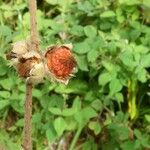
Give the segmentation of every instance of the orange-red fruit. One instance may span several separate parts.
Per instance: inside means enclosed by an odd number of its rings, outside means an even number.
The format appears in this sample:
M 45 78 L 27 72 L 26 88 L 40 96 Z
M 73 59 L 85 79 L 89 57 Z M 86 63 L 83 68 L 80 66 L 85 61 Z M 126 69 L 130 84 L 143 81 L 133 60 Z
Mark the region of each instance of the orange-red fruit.
M 70 76 L 72 72 L 73 74 L 73 69 L 75 68 L 76 64 L 76 62 L 71 51 L 68 47 L 64 46 L 54 46 L 49 48 L 45 55 L 47 61 L 45 62 L 47 62 L 47 66 L 50 72 L 56 79 L 61 80 L 67 80 Z

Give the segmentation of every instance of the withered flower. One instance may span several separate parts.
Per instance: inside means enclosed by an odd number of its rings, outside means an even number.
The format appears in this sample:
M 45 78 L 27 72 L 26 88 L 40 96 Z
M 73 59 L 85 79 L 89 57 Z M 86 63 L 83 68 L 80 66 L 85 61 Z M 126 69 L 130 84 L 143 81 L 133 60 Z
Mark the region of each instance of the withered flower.
M 19 41 L 11 45 L 13 46 L 12 50 L 6 55 L 6 58 L 10 60 L 11 64 L 13 65 L 17 72 L 19 76 L 25 80 L 26 82 L 34 84 L 38 84 L 38 83 L 42 82 L 45 75 L 44 65 L 43 64 L 42 59 L 39 53 L 34 51 L 30 51 L 29 43 L 25 41 Z
M 20 41 L 18 41 L 12 44 L 12 49 L 7 55 L 6 53 L 6 57 L 9 61 L 10 59 L 12 64 L 15 68 L 18 63 L 20 57 L 22 57 L 22 55 L 23 55 L 29 51 L 29 42 L 28 42 L 24 40 Z

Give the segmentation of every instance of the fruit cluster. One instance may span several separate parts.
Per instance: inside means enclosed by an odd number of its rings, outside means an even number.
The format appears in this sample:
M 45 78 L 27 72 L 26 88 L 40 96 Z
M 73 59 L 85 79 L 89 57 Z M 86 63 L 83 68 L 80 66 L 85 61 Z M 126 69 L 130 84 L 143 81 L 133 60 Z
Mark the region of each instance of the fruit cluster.
M 30 43 L 26 41 L 19 41 L 12 44 L 12 49 L 6 56 L 8 60 L 10 60 L 12 65 L 16 70 L 20 77 L 24 79 L 27 83 L 36 84 L 43 82 L 44 77 L 46 77 L 51 80 L 55 80 L 65 84 L 67 84 L 71 76 L 73 76 L 74 71 L 76 66 L 76 62 L 74 57 L 71 51 L 72 47 L 72 44 L 56 45 L 49 46 L 44 53 L 39 53 L 38 51 L 34 51 L 30 50 Z

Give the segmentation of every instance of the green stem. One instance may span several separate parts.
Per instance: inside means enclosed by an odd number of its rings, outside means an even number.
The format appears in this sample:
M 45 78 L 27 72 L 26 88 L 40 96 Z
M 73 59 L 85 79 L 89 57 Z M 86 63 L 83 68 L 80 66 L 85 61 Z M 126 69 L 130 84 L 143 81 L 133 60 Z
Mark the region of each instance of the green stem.
M 131 120 L 132 120 L 136 119 L 137 115 L 137 107 L 136 103 L 137 89 L 137 81 L 131 79 L 128 84 L 128 111 L 130 115 Z
M 76 144 L 81 132 L 83 127 L 81 126 L 80 126 L 77 131 L 74 137 L 70 146 L 69 150 L 73 150 Z

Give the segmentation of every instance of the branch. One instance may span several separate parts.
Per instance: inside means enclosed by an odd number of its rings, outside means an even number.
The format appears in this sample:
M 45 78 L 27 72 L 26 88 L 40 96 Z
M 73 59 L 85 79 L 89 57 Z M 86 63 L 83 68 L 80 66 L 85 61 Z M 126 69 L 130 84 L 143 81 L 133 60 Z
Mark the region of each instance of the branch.
M 25 122 L 24 123 L 24 133 L 23 142 L 23 146 L 24 150 L 32 150 L 32 125 L 31 121 L 32 117 L 32 85 L 30 84 L 26 84 L 26 92 L 25 107 L 25 113 L 24 118 Z
M 26 91 L 25 108 L 25 113 L 24 118 L 25 122 L 24 123 L 24 133 L 23 142 L 22 146 L 23 144 L 23 149 L 26 150 L 32 150 L 32 85 L 27 83 L 26 84 Z M 29 4 L 30 20 L 30 33 L 31 35 L 30 40 L 31 44 L 30 46 L 31 50 L 33 50 L 38 51 L 39 49 L 39 44 L 37 28 L 36 13 L 37 8 L 36 4 L 36 0 L 29 0 Z
M 37 28 L 36 13 L 37 7 L 36 0 L 29 0 L 29 5 L 30 19 L 30 30 L 31 38 L 30 36 L 31 44 L 31 49 L 33 50 L 37 50 L 38 52 L 39 48 L 39 44 L 38 33 Z

